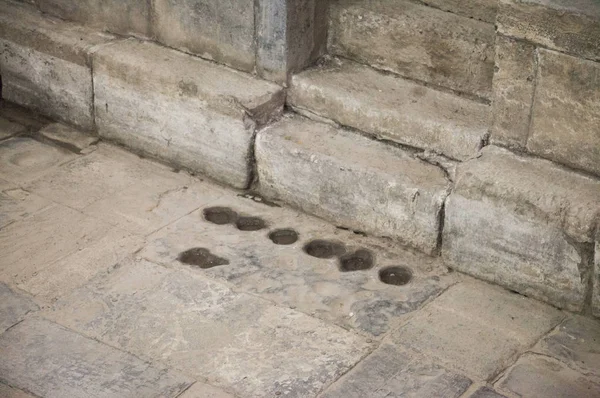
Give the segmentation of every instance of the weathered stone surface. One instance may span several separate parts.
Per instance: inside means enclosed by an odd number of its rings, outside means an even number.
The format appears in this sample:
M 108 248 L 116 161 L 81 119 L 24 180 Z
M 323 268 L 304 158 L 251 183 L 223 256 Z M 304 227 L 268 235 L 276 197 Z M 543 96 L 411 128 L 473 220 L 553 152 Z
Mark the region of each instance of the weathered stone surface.
M 369 351 L 370 347 L 361 337 L 298 312 L 274 306 L 263 300 L 246 295 L 233 293 L 226 287 L 185 269 L 173 270 L 144 261 L 124 265 L 113 272 L 110 277 L 88 285 L 56 305 L 47 315 L 61 323 L 90 336 L 138 355 L 155 359 L 219 387 L 227 388 L 242 397 L 256 397 L 273 396 L 278 392 L 284 396 L 314 396 L 326 385 L 337 379 Z
M 372 398 L 417 397 L 439 397 L 458 398 L 466 391 L 471 384 L 471 380 L 465 377 L 445 369 L 432 362 L 392 344 L 384 344 L 347 374 L 335 383 L 319 397 L 328 398 L 349 398 L 368 397 Z
M 592 297 L 592 312 L 596 317 L 600 318 L 600 228 L 596 237 L 595 247 L 594 262 L 595 266 L 594 277 L 595 277 L 593 290 Z
M 45 17 L 27 5 L 3 1 L 0 4 L 0 70 L 2 68 L 3 98 L 35 110 L 45 115 L 91 130 L 93 126 L 92 103 L 92 79 L 90 55 L 94 48 L 112 39 L 112 36 L 95 32 L 83 27 Z
M 196 382 L 182 394 L 176 398 L 235 398 L 233 395 L 228 393 L 223 390 L 209 385 L 204 383 Z
M 501 389 L 520 397 L 551 397 L 578 398 L 596 398 L 600 389 L 600 384 L 594 382 L 583 375 L 570 369 L 560 362 L 543 356 L 533 355 L 524 355 L 496 385 Z
M 600 63 L 588 61 L 544 49 L 539 49 L 539 59 L 538 80 L 533 108 L 531 131 L 527 147 L 532 152 L 559 162 L 600 175 Z
M 255 48 L 254 37 L 255 31 L 254 0 L 185 0 L 181 1 L 169 0 L 156 0 L 154 4 L 154 33 L 159 41 L 172 47 L 176 47 L 231 66 L 237 69 L 253 71 L 255 62 Z
M 50 119 L 19 105 L 4 100 L 0 102 L 0 117 L 9 121 L 23 126 L 30 132 L 36 131 L 48 124 L 51 123 Z
M 534 93 L 536 68 L 535 55 L 535 47 L 530 44 L 500 35 L 496 39 L 496 70 L 493 81 L 493 92 L 492 111 L 493 117 L 490 142 L 514 148 L 524 149 L 528 139 Z
M 309 70 L 293 77 L 288 102 L 294 107 L 306 110 L 344 125 L 359 129 L 372 135 L 415 147 L 434 150 L 452 158 L 464 160 L 478 152 L 488 133 L 489 123 L 489 106 L 426 87 L 407 80 L 377 72 L 372 69 L 350 62 L 344 62 L 337 66 Z
M 493 25 L 445 12 L 406 0 L 389 1 L 383 0 L 344 0 L 331 3 L 330 52 L 411 78 L 485 98 L 490 98 L 494 63 L 493 59 L 495 33 Z
M 481 387 L 472 395 L 468 398 L 507 398 L 503 395 L 502 395 L 487 387 Z
M 147 0 L 104 0 L 100 1 L 94 0 L 36 0 L 37 5 L 44 12 L 68 20 L 76 21 L 84 25 L 125 35 L 129 34 L 147 36 L 151 36 L 151 2 Z
M 495 23 L 497 10 L 497 0 L 422 0 L 421 2 L 427 5 L 470 18 L 472 18 L 493 24 Z
M 0 283 L 0 334 L 15 324 L 21 321 L 27 313 L 38 310 L 38 306 L 22 293 L 18 293 L 12 290 L 4 283 Z M 5 396 L 0 394 L 0 396 L 4 397 Z M 0 393 L 2 390 L 0 387 Z
M 536 301 L 514 294 L 481 282 L 467 281 L 452 287 L 417 314 L 405 325 L 391 335 L 392 341 L 428 355 L 446 365 L 482 380 L 487 380 L 492 378 L 513 361 L 515 356 L 524 351 L 561 321 L 562 315 L 559 311 Z
M 567 309 L 577 311 L 582 310 L 591 271 L 593 237 L 597 222 L 600 218 L 600 181 L 589 177 L 571 172 L 545 160 L 518 156 L 498 147 L 490 146 L 483 149 L 481 157 L 459 166 L 456 186 L 446 203 L 442 254 L 447 264 L 453 268 Z
M 46 145 L 27 137 L 16 137 L 4 141 L 0 143 L 0 178 L 7 180 L 16 184 L 25 184 L 30 181 L 40 177 L 51 171 L 54 167 L 72 160 L 76 155 L 57 147 Z
M 13 184 L 0 179 L 0 228 L 1 228 L 13 222 L 28 216 L 50 205 L 50 201 L 22 189 Z
M 282 111 L 284 96 L 281 87 L 197 58 L 147 42 L 130 39 L 101 49 L 95 57 L 94 71 L 96 122 L 100 135 L 119 142 L 131 148 L 207 175 L 236 187 L 244 187 L 249 183 L 250 168 L 249 161 L 255 128 L 265 123 L 274 115 Z
M 202 209 L 194 212 L 148 237 L 148 245 L 137 255 L 168 267 L 189 268 L 177 260 L 180 253 L 199 246 L 209 249 L 212 254 L 228 260 L 229 264 L 195 271 L 211 278 L 227 282 L 238 290 L 262 297 L 283 306 L 296 309 L 347 329 L 357 329 L 374 336 L 381 336 L 390 330 L 408 314 L 416 310 L 457 280 L 435 259 L 398 248 L 382 246 L 376 239 L 357 236 L 351 231 L 340 230 L 321 220 L 284 208 L 274 208 L 229 194 L 209 205 L 231 208 L 240 215 L 249 215 L 263 219 L 267 225 L 265 229 L 254 232 L 240 231 L 233 225 L 216 225 L 205 220 Z M 375 258 L 372 267 L 364 271 L 340 272 L 340 259 L 336 257 L 329 259 L 315 258 L 303 252 L 303 247 L 316 238 L 342 242 L 346 247 L 346 254 L 362 248 L 370 250 Z M 412 270 L 411 282 L 403 286 L 386 285 L 379 281 L 378 271 L 388 266 L 403 266 Z M 276 245 L 268 238 L 269 232 L 292 227 L 298 234 L 298 241 L 289 245 Z
M 26 131 L 26 127 L 17 123 L 12 122 L 0 116 L 0 140 L 2 140 L 21 133 Z
M 0 396 L 4 398 L 37 398 L 21 390 L 16 389 L 2 383 L 0 383 Z
M 526 40 L 556 50 L 595 60 L 600 60 L 600 4 L 594 0 L 500 0 L 497 19 L 498 31 L 502 34 Z
M 281 199 L 308 212 L 327 219 L 335 223 L 381 236 L 389 236 L 429 253 L 436 250 L 439 227 L 439 215 L 448 190 L 448 182 L 441 169 L 415 158 L 409 153 L 377 141 L 371 140 L 354 133 L 298 117 L 290 117 L 260 132 L 257 137 L 256 154 L 260 190 L 268 196 Z
M 74 151 L 79 153 L 84 149 L 98 142 L 98 137 L 89 134 L 85 134 L 78 130 L 60 123 L 53 123 L 41 129 L 39 133 L 43 138 Z
M 131 355 L 89 339 L 48 321 L 35 318 L 26 320 L 0 336 L 0 377 L 9 383 L 26 389 L 37 395 L 51 398 L 74 397 L 175 397 L 193 381 L 172 372 L 157 368 Z

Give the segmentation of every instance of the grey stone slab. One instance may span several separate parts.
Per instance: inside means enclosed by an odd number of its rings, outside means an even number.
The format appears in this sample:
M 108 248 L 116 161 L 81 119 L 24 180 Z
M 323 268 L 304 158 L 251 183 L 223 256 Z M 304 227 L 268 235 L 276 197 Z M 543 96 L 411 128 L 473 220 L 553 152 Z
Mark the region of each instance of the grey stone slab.
M 13 222 L 21 219 L 35 213 L 51 204 L 51 202 L 34 194 L 17 187 L 13 184 L 0 179 L 0 228 Z
M 380 73 L 372 69 L 350 62 L 345 61 L 325 68 L 319 68 L 307 71 L 293 77 L 287 103 L 300 110 L 307 110 L 319 116 L 334 120 L 338 123 L 361 130 L 371 135 L 414 147 L 436 151 L 452 158 L 463 160 L 476 154 L 488 134 L 490 114 L 490 107 L 449 93 L 440 91 L 397 77 Z
M 533 355 L 522 356 L 518 361 L 496 385 L 501 390 L 522 397 L 549 397 L 572 398 L 597 398 L 600 391 L 600 384 L 590 380 L 583 375 L 570 369 L 558 361 L 543 356 Z
M 214 387 L 204 383 L 196 382 L 189 388 L 185 392 L 178 396 L 178 398 L 235 398 L 235 396 L 219 388 Z
M 98 137 L 90 134 L 86 134 L 71 127 L 58 123 L 53 123 L 40 130 L 39 133 L 43 138 L 78 153 L 91 145 L 96 144 L 99 139 Z
M 500 394 L 496 392 L 490 388 L 486 387 L 481 387 L 472 395 L 469 396 L 469 398 L 506 398 L 505 396 Z
M 442 254 L 449 267 L 501 285 L 560 307 L 576 311 L 582 310 L 592 266 L 592 250 L 595 226 L 600 216 L 600 180 L 566 170 L 549 161 L 514 154 L 498 147 L 488 146 L 482 152 L 482 156 L 459 166 L 456 186 L 446 203 Z
M 36 131 L 48 124 L 52 121 L 44 116 L 29 109 L 23 107 L 14 103 L 9 102 L 6 100 L 0 101 L 0 117 L 9 121 L 26 127 L 27 131 L 31 132 Z
M 541 337 L 558 324 L 563 316 L 560 311 L 538 302 L 481 282 L 467 281 L 452 287 L 421 311 L 414 315 L 409 322 L 391 334 L 390 340 L 432 357 L 440 364 L 459 371 L 480 380 L 490 380 L 512 362 L 516 356 L 525 351 Z
M 493 81 L 493 87 L 491 143 L 522 149 L 526 147 L 529 131 L 534 93 L 536 69 L 535 47 L 528 43 L 499 35 L 496 39 L 496 70 Z
M 472 382 L 466 377 L 449 371 L 422 357 L 391 344 L 384 344 L 373 353 L 362 361 L 352 370 L 326 390 L 320 397 L 325 398 L 358 398 L 367 397 L 376 398 L 399 397 L 416 398 L 439 397 L 458 398 L 468 389 Z
M 538 79 L 533 109 L 531 131 L 527 147 L 531 152 L 561 163 L 593 173 L 600 176 L 600 63 L 583 60 L 549 50 L 539 49 Z
M 25 315 L 30 312 L 38 310 L 38 306 L 29 298 L 24 295 L 13 290 L 7 285 L 3 283 L 0 283 L 0 334 L 12 326 L 24 319 Z
M 0 353 L 3 359 L 0 363 L 0 377 L 9 383 L 26 389 L 34 394 L 48 398 L 79 397 L 83 398 L 94 397 L 175 397 L 187 387 L 192 381 L 171 371 L 158 368 L 131 355 L 82 336 L 63 327 L 42 319 L 34 318 L 26 320 L 0 336 Z
M 568 319 L 549 335 L 545 337 L 532 349 L 534 352 L 553 357 L 564 363 L 571 368 L 599 382 L 600 382 L 600 321 L 585 318 L 577 316 Z
M 12 122 L 5 118 L 0 116 L 0 140 L 2 140 L 10 137 L 24 132 L 28 129 L 24 126 L 14 122 Z
M 422 2 L 427 5 L 470 18 L 472 18 L 493 24 L 495 23 L 498 4 L 496 0 L 423 0 Z
M 76 155 L 63 149 L 41 143 L 30 138 L 24 137 L 16 137 L 0 142 L 0 178 L 4 179 L 17 185 L 23 185 L 50 172 L 53 168 L 74 159 Z
M 138 255 L 166 266 L 190 268 L 177 260 L 179 254 L 195 247 L 204 247 L 215 255 L 228 260 L 229 264 L 208 269 L 191 268 L 208 277 L 227 282 L 239 291 L 262 297 L 283 306 L 293 308 L 348 329 L 354 329 L 376 336 L 382 336 L 407 315 L 438 295 L 455 280 L 435 259 L 396 248 L 383 246 L 376 240 L 357 236 L 353 232 L 340 230 L 320 220 L 286 209 L 269 207 L 246 199 L 228 195 L 211 204 L 211 206 L 227 206 L 240 214 L 263 218 L 269 227 L 253 232 L 239 230 L 233 225 L 215 225 L 205 220 L 200 209 L 148 237 L 148 244 Z M 324 259 L 312 257 L 303 252 L 303 247 L 314 239 L 325 239 L 342 242 L 350 253 L 361 248 L 371 250 L 375 258 L 373 267 L 368 270 L 352 272 L 339 272 L 339 258 Z M 388 266 L 404 266 L 412 271 L 412 282 L 403 286 L 390 286 L 379 281 L 378 271 Z M 269 232 L 292 227 L 299 235 L 298 241 L 289 245 L 276 245 L 268 238 Z
M 100 136 L 116 141 L 133 149 L 167 161 L 180 167 L 188 168 L 239 188 L 245 188 L 249 181 L 252 140 L 256 127 L 264 124 L 273 116 L 282 111 L 284 95 L 281 87 L 192 56 L 147 42 L 131 39 L 100 49 L 95 56 L 94 71 L 96 122 Z
M 4 398 L 37 398 L 32 395 L 21 390 L 14 388 L 2 383 L 0 383 L 0 395 Z
M 595 271 L 593 272 L 594 284 L 593 282 L 592 305 L 592 311 L 594 316 L 600 318 L 600 230 L 599 230 L 596 237 L 594 257 L 594 263 Z
M 411 153 L 359 135 L 355 133 L 298 117 L 290 117 L 259 132 L 256 144 L 256 154 L 260 191 L 269 197 L 278 198 L 297 207 L 335 223 L 381 236 L 388 236 L 428 253 L 436 251 L 439 229 L 439 214 L 449 188 L 449 183 L 441 169 L 414 157 Z
M 493 25 L 446 12 L 406 0 L 389 1 L 383 0 L 344 0 L 331 3 L 331 21 L 329 49 L 331 53 L 349 58 L 414 79 L 484 98 L 490 98 L 494 64 L 493 57 L 495 33 Z
M 184 269 L 172 270 L 141 260 L 119 267 L 108 277 L 87 285 L 68 298 L 60 301 L 46 315 L 60 323 L 87 335 L 140 356 L 152 358 L 218 387 L 226 388 L 243 397 L 257 397 L 272 396 L 278 392 L 285 396 L 314 396 L 326 385 L 335 380 L 369 352 L 370 346 L 362 337 L 295 311 L 274 306 L 263 300 L 243 294 L 233 293 L 229 288 Z

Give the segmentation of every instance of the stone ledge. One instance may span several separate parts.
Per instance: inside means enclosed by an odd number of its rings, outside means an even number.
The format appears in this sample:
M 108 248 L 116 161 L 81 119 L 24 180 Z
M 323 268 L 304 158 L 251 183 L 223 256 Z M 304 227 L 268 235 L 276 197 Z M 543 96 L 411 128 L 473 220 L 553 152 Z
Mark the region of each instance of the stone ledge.
M 259 132 L 256 145 L 256 158 L 261 192 L 268 196 L 280 199 L 308 212 L 349 228 L 362 230 L 375 235 L 392 237 L 428 253 L 435 253 L 440 227 L 440 214 L 450 185 L 441 169 L 414 158 L 411 154 L 386 144 L 365 138 L 358 134 L 299 117 L 289 117 Z

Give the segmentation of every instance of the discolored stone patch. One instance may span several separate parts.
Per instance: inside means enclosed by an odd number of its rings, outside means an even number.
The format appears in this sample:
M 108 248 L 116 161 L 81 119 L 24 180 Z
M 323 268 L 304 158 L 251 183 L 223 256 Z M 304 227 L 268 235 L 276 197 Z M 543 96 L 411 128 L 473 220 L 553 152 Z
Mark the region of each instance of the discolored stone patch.
M 382 282 L 386 284 L 400 286 L 408 284 L 412 278 L 412 271 L 406 267 L 396 266 L 385 268 L 379 271 L 379 277 Z
M 345 251 L 344 245 L 338 242 L 318 239 L 313 240 L 304 246 L 304 252 L 310 256 L 325 259 L 329 259 L 338 256 L 343 255 Z
M 237 220 L 238 216 L 236 212 L 230 208 L 226 207 L 212 207 L 204 209 L 203 214 L 205 219 L 210 222 L 219 225 L 223 225 L 233 223 Z
M 190 265 L 197 266 L 203 269 L 206 269 L 218 266 L 225 265 L 229 265 L 229 260 L 217 256 L 212 254 L 208 249 L 202 248 L 193 248 L 183 252 L 179 254 L 178 259 L 182 263 Z
M 266 228 L 266 222 L 262 218 L 249 216 L 245 216 L 243 217 L 239 217 L 236 222 L 236 227 L 241 231 L 255 231 L 260 230 Z
M 359 271 L 363 270 L 367 270 L 372 268 L 374 264 L 374 256 L 372 252 L 366 249 L 360 249 L 352 253 L 346 254 L 340 258 L 340 271 L 345 272 Z
M 277 229 L 279 230 L 272 231 L 269 235 L 269 239 L 274 243 L 278 245 L 290 245 L 298 241 L 298 234 L 295 230 L 291 229 Z

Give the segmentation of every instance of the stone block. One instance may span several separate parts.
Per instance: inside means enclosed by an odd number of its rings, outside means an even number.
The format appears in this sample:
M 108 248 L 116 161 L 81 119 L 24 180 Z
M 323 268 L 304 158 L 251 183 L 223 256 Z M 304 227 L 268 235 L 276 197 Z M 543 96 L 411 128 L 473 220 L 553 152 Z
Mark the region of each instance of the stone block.
M 592 311 L 594 316 L 600 318 L 600 230 L 599 230 L 596 237 L 595 247 L 594 262 L 595 267 L 594 274 L 594 282 L 592 302 Z
M 77 22 L 96 29 L 108 31 L 119 34 L 126 35 L 137 35 L 150 37 L 151 33 L 151 1 L 147 0 L 53 0 L 35 0 L 39 8 L 44 12 L 63 19 Z
M 502 395 L 487 387 L 481 387 L 472 395 L 468 397 L 470 398 L 508 398 L 503 395 Z
M 26 191 L 20 188 L 15 184 L 0 179 L 0 228 L 35 213 L 40 210 L 52 204 L 52 202 L 37 195 Z
M 116 141 L 132 149 L 169 162 L 179 167 L 187 168 L 239 188 L 245 188 L 249 182 L 253 135 L 257 128 L 282 111 L 284 99 L 284 93 L 281 87 L 174 50 L 168 49 L 152 43 L 129 39 L 99 50 L 94 60 L 95 107 L 96 123 L 100 136 Z
M 389 1 L 385 0 L 366 1 L 342 0 L 331 4 L 331 22 L 329 51 L 333 54 L 345 57 L 411 78 L 479 97 L 490 99 L 494 62 L 494 49 L 495 31 L 493 25 L 436 9 L 406 0 Z
M 413 157 L 410 153 L 377 141 L 371 140 L 354 133 L 298 117 L 290 117 L 259 132 L 256 144 L 256 156 L 260 190 L 269 197 L 278 198 L 297 207 L 335 223 L 381 236 L 389 236 L 428 253 L 435 252 L 440 226 L 440 214 L 448 189 L 448 182 L 442 170 Z
M 27 131 L 26 127 L 20 124 L 11 121 L 5 118 L 0 116 L 0 140 L 2 140 Z
M 492 143 L 519 149 L 524 149 L 527 143 L 531 118 L 531 112 L 534 94 L 536 68 L 535 47 L 525 42 L 499 35 L 496 39 L 496 70 L 493 81 L 492 119 L 491 138 Z
M 33 396 L 23 391 L 9 386 L 2 383 L 0 383 L 0 396 L 4 398 L 37 398 Z
M 91 53 L 98 46 L 112 39 L 112 36 L 92 31 L 86 28 L 46 17 L 28 5 L 1 1 L 0 6 L 0 69 L 2 73 L 3 98 L 35 110 L 45 115 L 89 130 L 93 129 Z
M 39 131 L 39 135 L 44 139 L 66 148 L 74 152 L 78 153 L 90 146 L 98 142 L 98 137 L 88 134 L 82 132 L 73 128 L 60 123 L 54 123 L 45 127 Z
M 204 383 L 196 382 L 182 394 L 177 397 L 180 398 L 235 398 L 234 395 L 228 393 L 223 390 Z
M 11 327 L 24 319 L 25 315 L 30 312 L 38 310 L 38 306 L 28 297 L 21 293 L 14 291 L 5 284 L 0 282 L 0 334 L 1 334 Z
M 531 152 L 564 164 L 590 172 L 600 176 L 600 63 L 580 59 L 545 49 L 539 49 L 539 60 L 538 79 L 533 110 L 530 136 L 527 146 Z
M 351 62 L 342 62 L 341 64 L 307 71 L 293 77 L 287 103 L 300 110 L 307 110 L 319 116 L 334 120 L 338 123 L 358 129 L 380 138 L 386 139 L 414 147 L 432 150 L 452 158 L 463 160 L 475 155 L 488 135 L 489 123 L 489 106 L 421 85 L 411 81 L 378 72 L 370 68 Z
M 422 0 L 422 3 L 446 11 L 456 14 L 494 24 L 496 19 L 497 7 L 497 0 Z
M 600 180 L 566 170 L 546 160 L 515 155 L 504 149 L 490 146 L 483 149 L 481 157 L 463 164 L 458 168 L 456 188 L 447 200 L 443 239 L 443 257 L 450 267 L 569 310 L 580 311 L 583 307 L 592 266 L 592 248 L 595 228 L 600 216 Z
M 555 50 L 594 60 L 600 60 L 600 3 L 594 0 L 499 0 L 497 20 L 498 30 L 501 34 L 528 41 Z

